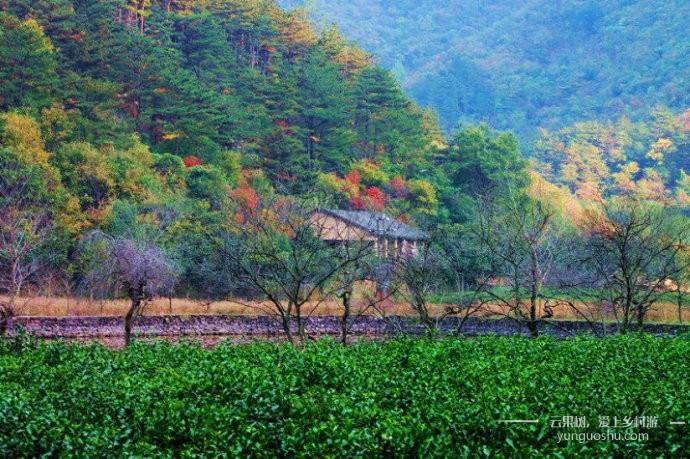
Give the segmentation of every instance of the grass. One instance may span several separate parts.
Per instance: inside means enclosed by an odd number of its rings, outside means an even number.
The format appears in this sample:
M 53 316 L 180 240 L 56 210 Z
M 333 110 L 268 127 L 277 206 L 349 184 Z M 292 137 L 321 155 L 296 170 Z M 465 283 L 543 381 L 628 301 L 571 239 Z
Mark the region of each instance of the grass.
M 16 314 L 26 316 L 43 316 L 54 317 L 77 316 L 125 316 L 129 303 L 125 300 L 116 300 L 90 301 L 86 298 L 37 296 L 21 298 L 17 301 Z M 244 304 L 233 301 L 223 301 L 207 303 L 190 299 L 176 298 L 171 299 L 159 298 L 147 305 L 143 315 L 227 315 L 252 316 L 269 314 L 271 310 L 270 305 L 256 302 Z M 647 320 L 653 323 L 678 323 L 677 306 L 671 302 L 657 304 L 649 313 Z M 341 315 L 341 304 L 335 300 L 326 300 L 314 310 L 312 315 L 319 316 Z M 385 303 L 385 312 L 389 315 L 414 315 L 414 311 L 405 303 L 392 300 Z M 559 306 L 554 309 L 554 320 L 583 320 L 567 306 Z M 434 298 L 436 302 L 431 308 L 436 315 L 444 310 L 443 302 L 452 302 L 455 298 L 447 295 Z M 612 321 L 616 319 L 611 315 L 603 317 L 592 307 L 588 308 L 583 304 L 581 308 L 587 310 L 588 315 L 598 320 Z M 499 316 L 503 311 L 495 305 L 481 311 L 480 316 Z M 690 308 L 686 307 L 683 311 L 683 321 L 690 324 Z M 361 302 L 355 301 L 355 309 L 361 311 L 365 305 Z M 364 314 L 376 314 L 370 308 Z M 307 307 L 308 312 L 313 307 Z M 5 300 L 0 296 L 0 301 Z
M 20 298 L 17 302 L 16 315 L 57 317 L 70 316 L 122 316 L 126 314 L 130 303 L 126 300 L 96 300 L 90 301 L 84 298 L 70 297 L 56 297 L 39 296 L 35 297 Z M 264 315 L 271 311 L 271 305 L 267 303 L 240 301 L 229 301 L 205 302 L 182 298 L 157 298 L 148 304 L 144 310 L 144 315 L 240 315 L 249 316 Z M 334 300 L 327 300 L 316 308 L 313 315 L 322 316 L 338 315 L 342 312 L 340 303 Z M 388 311 L 392 314 L 410 314 L 409 308 L 404 304 L 391 302 L 386 305 Z M 365 306 L 359 303 L 360 309 Z M 312 310 L 311 306 L 305 310 Z

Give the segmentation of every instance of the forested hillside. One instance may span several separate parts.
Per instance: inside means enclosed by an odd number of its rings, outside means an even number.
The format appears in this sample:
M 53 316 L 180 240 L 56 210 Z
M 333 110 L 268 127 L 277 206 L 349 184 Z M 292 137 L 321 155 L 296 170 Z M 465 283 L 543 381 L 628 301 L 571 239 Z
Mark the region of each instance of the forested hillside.
M 217 282 L 225 262 L 217 257 L 229 235 L 236 235 L 238 223 L 270 221 L 287 202 L 355 210 L 376 210 L 431 230 L 447 225 L 455 232 L 476 222 L 483 198 L 492 195 L 529 204 L 525 192 L 567 214 L 589 201 L 621 195 L 633 195 L 687 206 L 690 193 L 688 154 L 690 125 L 687 112 L 662 108 L 641 110 L 640 121 L 623 116 L 616 122 L 566 124 L 570 117 L 564 115 L 559 129 L 541 130 L 530 160 L 522 156 L 517 136 L 493 130 L 485 124 L 464 127 L 445 136 L 432 110 L 421 109 L 405 94 L 392 73 L 375 63 L 375 58 L 341 36 L 336 28 L 314 29 L 301 10 L 285 11 L 271 1 L 257 0 L 109 0 L 0 0 L 0 267 L 0 293 L 19 293 L 25 285 L 79 285 L 101 246 L 94 234 L 130 242 L 112 246 L 127 251 L 139 243 L 171 258 L 179 274 L 178 293 L 203 295 L 203 286 L 230 288 Z M 486 98 L 480 93 L 466 106 L 479 111 Z
M 259 168 L 290 191 L 309 189 L 317 169 L 345 172 L 350 160 L 385 156 L 400 167 L 414 167 L 415 161 L 399 161 L 417 155 L 424 155 L 435 134 L 425 127 L 425 115 L 406 100 L 388 73 L 370 63 L 366 55 L 333 32 L 317 35 L 299 13 L 286 14 L 271 2 L 247 1 L 206 2 L 202 1 L 61 1 L 43 2 L 15 1 L 3 2 L 0 109 L 21 110 L 40 124 L 63 122 L 47 141 L 49 146 L 81 140 L 99 146 L 128 139 L 136 131 L 155 153 L 170 153 L 180 156 L 195 155 L 204 163 L 221 165 L 226 151 L 241 152 L 245 167 Z
M 486 121 L 496 128 L 514 130 L 524 139 L 533 140 L 539 127 L 558 128 L 578 121 L 614 119 L 625 113 L 635 117 L 662 103 L 678 111 L 690 107 L 690 42 L 686 39 L 690 25 L 690 2 L 650 0 L 579 0 L 556 2 L 547 0 L 417 1 L 371 0 L 281 0 L 288 7 L 307 3 L 307 11 L 323 26 L 336 21 L 347 35 L 380 57 L 383 65 L 393 70 L 410 93 L 423 105 L 438 109 L 444 129 L 450 130 L 460 123 Z
M 675 114 L 667 109 L 658 107 L 642 117 L 642 121 L 634 122 L 626 116 L 610 122 L 580 122 L 554 131 L 542 130 L 534 146 L 534 167 L 551 182 L 565 186 L 582 201 L 600 201 L 615 195 L 636 195 L 649 200 L 662 201 L 674 196 L 683 207 L 690 203 L 690 110 L 680 114 Z
M 214 239 L 275 196 L 313 200 L 341 208 L 383 210 L 402 220 L 412 219 L 425 226 L 464 219 L 473 188 L 459 194 L 457 184 L 466 174 L 456 152 L 450 150 L 432 112 L 420 110 L 402 91 L 392 75 L 333 29 L 318 33 L 299 12 L 287 12 L 264 0 L 188 1 L 0 0 L 0 214 L 2 277 L 0 292 L 19 294 L 25 284 L 39 286 L 79 280 L 89 256 L 79 255 L 84 239 L 96 231 L 111 237 L 153 242 L 164 249 L 182 273 L 181 290 L 197 288 L 202 267 L 214 251 Z M 470 136 L 498 160 L 482 170 L 484 158 L 471 155 L 467 167 L 479 168 L 482 189 L 489 189 L 507 177 L 524 183 L 525 170 L 514 137 L 480 128 Z

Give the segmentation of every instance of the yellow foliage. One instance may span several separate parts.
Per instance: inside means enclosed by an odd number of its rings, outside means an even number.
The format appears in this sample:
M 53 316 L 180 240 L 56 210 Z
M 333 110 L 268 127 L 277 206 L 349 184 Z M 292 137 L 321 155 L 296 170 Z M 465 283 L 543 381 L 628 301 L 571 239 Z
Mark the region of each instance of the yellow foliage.
M 597 183 L 593 181 L 585 181 L 578 185 L 575 191 L 576 195 L 578 198 L 588 202 L 603 202 L 603 197 L 600 189 Z
M 561 173 L 563 181 L 573 184 L 577 182 L 578 177 L 577 166 L 572 163 L 566 163 L 562 168 Z
M 175 131 L 175 132 L 166 133 L 162 136 L 163 140 L 169 141 L 170 140 L 174 140 L 178 138 L 182 137 L 183 133 L 179 131 Z
M 666 138 L 659 138 L 652 146 L 648 153 L 647 152 L 647 157 L 655 161 L 659 162 L 663 161 L 665 153 L 672 151 L 674 146 L 672 141 Z
M 62 226 L 72 235 L 75 236 L 83 232 L 84 229 L 89 227 L 90 223 L 86 215 L 82 212 L 79 200 L 75 197 L 70 195 L 64 204 L 60 212 L 56 214 L 57 219 Z
M 638 163 L 633 161 L 621 167 L 621 172 L 631 176 L 636 174 L 639 172 L 640 168 Z
M 676 184 L 676 197 L 679 204 L 683 205 L 690 206 L 690 176 L 685 171 L 681 170 L 679 179 Z
M 0 124 L 4 128 L 0 134 L 0 142 L 6 146 L 12 148 L 18 154 L 18 158 L 28 164 L 40 165 L 43 168 L 49 168 L 49 161 L 50 155 L 46 150 L 39 125 L 34 119 L 28 116 L 10 112 L 0 116 Z
M 49 145 L 62 141 L 69 136 L 76 126 L 75 122 L 70 118 L 68 112 L 59 104 L 55 103 L 49 107 L 41 110 L 41 119 L 40 124 L 45 136 L 45 140 Z
M 631 162 L 621 167 L 618 173 L 613 174 L 613 179 L 616 186 L 622 193 L 632 193 L 636 191 L 637 187 L 633 177 L 640 171 L 639 165 L 635 162 Z
M 364 159 L 354 163 L 352 166 L 351 171 L 356 171 L 361 177 L 362 182 L 367 185 L 385 185 L 390 181 L 390 177 L 376 164 L 369 160 Z
M 658 201 L 663 201 L 667 199 L 667 191 L 665 187 L 663 179 L 657 171 L 647 169 L 644 178 L 640 179 L 638 182 L 637 192 L 640 198 Z
M 43 27 L 33 18 L 30 18 L 23 22 L 23 26 L 34 31 L 38 37 L 40 37 L 41 50 L 53 52 L 55 49 L 49 38 L 45 34 Z
M 284 19 L 284 23 L 281 28 L 281 33 L 291 47 L 295 47 L 304 50 L 314 45 L 318 39 L 305 13 L 301 9 L 296 9 L 289 12 Z
M 636 191 L 636 184 L 629 174 L 627 174 L 621 172 L 613 174 L 613 178 L 615 185 L 617 189 L 624 193 L 632 193 Z
M 147 167 L 151 167 L 154 163 L 153 156 L 149 148 L 146 144 L 142 143 L 138 136 L 133 136 L 133 143 L 131 147 L 123 152 L 122 155 Z
M 585 212 L 583 207 L 579 200 L 564 186 L 558 186 L 545 179 L 542 175 L 535 171 L 530 171 L 530 184 L 527 190 L 528 194 L 533 198 L 556 210 L 561 217 L 570 221 L 577 225 L 585 220 Z
M 428 181 L 421 179 L 415 179 L 407 182 L 407 186 L 414 198 L 418 207 L 418 212 L 435 215 L 438 202 L 435 189 Z

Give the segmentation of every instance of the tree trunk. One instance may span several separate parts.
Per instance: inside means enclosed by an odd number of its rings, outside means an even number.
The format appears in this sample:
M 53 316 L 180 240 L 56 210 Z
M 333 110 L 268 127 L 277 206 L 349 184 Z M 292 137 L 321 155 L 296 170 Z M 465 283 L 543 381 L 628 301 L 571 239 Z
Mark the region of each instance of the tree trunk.
M 6 336 L 9 322 L 12 316 L 12 308 L 7 306 L 4 304 L 0 304 L 0 338 L 1 338 Z
M 630 315 L 632 311 L 632 291 L 630 279 L 626 279 L 625 292 L 625 302 L 623 306 L 623 321 L 621 329 L 621 334 L 627 333 L 630 327 L 631 321 Z
M 429 313 L 427 305 L 422 298 L 416 298 L 413 308 L 417 311 L 419 318 L 426 330 L 426 333 L 429 338 L 433 338 L 436 334 L 437 330 L 434 322 L 432 318 Z
M 683 325 L 682 311 L 683 301 L 682 292 L 680 288 L 680 286 L 678 286 L 677 293 L 677 300 L 676 298 L 677 304 L 678 320 L 679 324 Z
M 427 329 L 427 333 L 429 337 L 429 338 L 433 338 L 437 333 L 438 331 L 435 324 L 433 320 L 429 314 L 425 306 L 424 310 L 424 314 L 423 316 L 425 325 Z
M 527 325 L 531 335 L 534 339 L 539 335 L 537 323 L 538 322 L 537 315 L 537 302 L 539 297 L 541 284 L 540 279 L 538 255 L 534 246 L 533 245 L 530 252 L 531 262 L 531 279 L 530 312 L 529 320 Z
M 644 327 L 644 321 L 646 313 L 645 308 L 641 305 L 638 306 L 637 315 L 637 325 L 638 331 L 643 331 Z
M 348 328 L 348 322 L 351 312 L 351 296 L 352 292 L 348 289 L 343 292 L 341 296 L 343 303 L 343 313 L 341 317 L 341 342 L 343 345 L 347 344 Z
M 300 343 L 302 343 L 306 342 L 306 333 L 304 325 L 303 316 L 302 318 L 301 313 L 298 308 L 296 315 L 297 324 L 298 328 L 298 335 L 300 339 Z
M 133 321 L 138 314 L 140 308 L 141 302 L 141 296 L 136 296 L 131 299 L 131 305 L 125 317 L 124 326 L 124 343 L 125 347 L 129 346 L 131 339 L 131 332 Z
M 289 316 L 282 314 L 281 315 L 281 319 L 283 327 L 284 332 L 285 332 L 287 339 L 290 344 L 294 344 L 294 340 L 291 329 L 290 325 L 290 320 Z
M 15 308 L 16 296 L 11 295 L 7 303 L 0 303 L 0 337 L 6 336 L 10 319 L 14 316 L 15 312 Z

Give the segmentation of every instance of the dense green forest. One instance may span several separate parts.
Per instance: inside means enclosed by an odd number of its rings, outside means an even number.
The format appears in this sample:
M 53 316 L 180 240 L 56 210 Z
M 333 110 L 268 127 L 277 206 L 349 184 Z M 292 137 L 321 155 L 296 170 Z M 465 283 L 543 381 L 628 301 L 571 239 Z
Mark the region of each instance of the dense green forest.
M 2 269 L 13 278 L 0 291 L 19 292 L 24 281 L 37 285 L 46 273 L 55 273 L 57 283 L 79 278 L 89 261 L 78 255 L 85 236 L 97 230 L 112 237 L 154 241 L 176 262 L 183 289 L 195 285 L 199 267 L 218 251 L 217 237 L 266 203 L 286 196 L 344 209 L 381 211 L 428 229 L 474 222 L 480 197 L 530 195 L 554 205 L 574 221 L 573 209 L 582 209 L 586 202 L 619 195 L 634 195 L 687 206 L 690 187 L 688 156 L 689 113 L 662 107 L 644 109 L 635 121 L 624 115 L 614 122 L 567 123 L 565 114 L 560 128 L 540 131 L 526 160 L 515 134 L 494 131 L 486 124 L 467 126 L 445 135 L 433 110 L 420 108 L 406 95 L 393 74 L 332 27 L 314 28 L 302 10 L 283 10 L 273 1 L 257 0 L 66 0 L 50 1 L 0 0 L 0 228 L 8 249 L 2 252 L 4 267 L 25 264 L 25 270 Z M 489 99 L 479 95 L 475 107 Z
M 614 119 L 625 113 L 636 116 L 661 103 L 677 111 L 690 106 L 690 68 L 687 57 L 690 53 L 687 31 L 690 27 L 690 5 L 687 1 L 633 0 L 579 0 L 556 2 L 546 0 L 416 1 L 369 0 L 280 0 L 286 6 L 303 5 L 323 27 L 336 22 L 346 35 L 380 57 L 382 64 L 393 71 L 407 89 L 422 105 L 436 107 L 446 131 L 462 123 L 485 121 L 497 128 L 514 130 L 523 139 L 534 139 L 537 126 L 555 129 L 578 121 Z
M 514 181 L 520 187 L 526 183 L 526 163 L 520 158 L 516 138 L 481 127 L 468 129 L 460 141 L 472 146 L 474 153 L 459 156 L 457 143 L 448 145 L 432 112 L 421 110 L 405 96 L 392 74 L 372 62 L 371 57 L 331 29 L 317 33 L 300 12 L 286 12 L 272 2 L 255 0 L 126 1 L 74 0 L 48 1 L 0 1 L 0 203 L 3 235 L 8 243 L 2 254 L 10 279 L 2 291 L 19 292 L 24 281 L 36 283 L 39 273 L 54 272 L 64 280 L 81 271 L 76 257 L 82 237 L 95 229 L 116 237 L 156 240 L 178 261 L 182 271 L 209 257 L 214 235 L 273 195 L 317 198 L 321 204 L 354 209 L 384 210 L 403 220 L 414 219 L 425 226 L 466 219 L 472 195 Z M 27 262 L 25 271 L 14 273 L 18 260 Z

